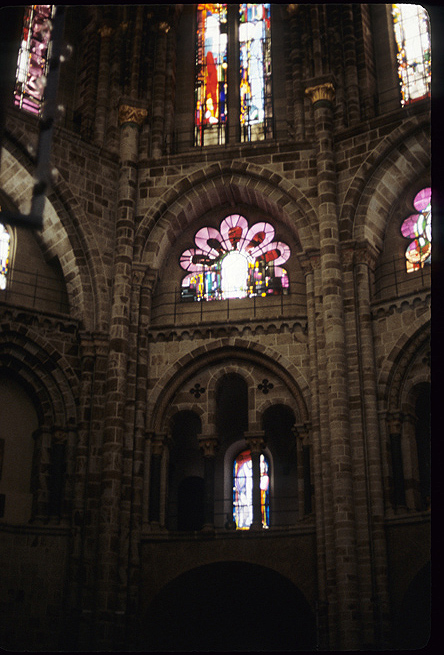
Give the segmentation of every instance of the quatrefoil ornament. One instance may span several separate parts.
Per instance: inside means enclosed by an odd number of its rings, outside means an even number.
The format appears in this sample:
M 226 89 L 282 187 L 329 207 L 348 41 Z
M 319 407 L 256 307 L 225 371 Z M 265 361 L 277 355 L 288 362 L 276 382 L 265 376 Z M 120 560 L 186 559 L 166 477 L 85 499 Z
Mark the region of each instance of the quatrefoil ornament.
M 262 391 L 263 394 L 268 394 L 271 389 L 273 389 L 274 385 L 267 379 L 263 379 L 261 383 L 258 386 L 258 390 Z
M 202 394 L 205 393 L 205 388 L 204 388 L 199 384 L 201 383 L 197 383 L 190 389 L 190 393 L 197 399 L 199 399 Z

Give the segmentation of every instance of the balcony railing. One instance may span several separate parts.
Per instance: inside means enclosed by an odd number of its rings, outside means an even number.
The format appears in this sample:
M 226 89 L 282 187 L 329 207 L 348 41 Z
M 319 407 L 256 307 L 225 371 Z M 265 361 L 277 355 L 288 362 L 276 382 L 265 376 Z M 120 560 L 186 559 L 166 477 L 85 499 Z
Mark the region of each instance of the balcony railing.
M 152 318 L 152 326 L 169 325 L 183 325 L 201 323 L 209 323 L 260 320 L 275 320 L 293 317 L 306 317 L 306 307 L 305 283 L 301 281 L 292 283 L 290 293 L 283 295 L 254 296 L 250 298 L 218 300 L 201 300 L 185 299 L 181 297 L 180 289 L 172 292 L 161 292 L 156 295 L 153 303 Z
M 7 279 L 6 289 L 0 291 L 0 302 L 4 302 L 38 310 L 58 313 L 69 314 L 70 311 L 68 297 L 63 281 L 54 277 L 48 276 L 36 271 L 27 271 L 18 269 L 14 267 Z
M 381 300 L 389 298 L 394 298 L 430 288 L 431 284 L 431 270 L 430 265 L 425 265 L 425 267 L 413 272 L 407 273 L 405 257 L 398 257 L 381 263 L 376 269 L 375 274 L 375 300 Z

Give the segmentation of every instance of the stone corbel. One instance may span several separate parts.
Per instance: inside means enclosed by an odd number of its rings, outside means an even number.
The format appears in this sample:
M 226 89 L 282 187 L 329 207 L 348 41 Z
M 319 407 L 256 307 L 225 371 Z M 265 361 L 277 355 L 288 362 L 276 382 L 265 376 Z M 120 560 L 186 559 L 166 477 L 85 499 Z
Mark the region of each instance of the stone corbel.
M 147 109 L 141 107 L 137 107 L 127 104 L 123 103 L 119 105 L 119 125 L 121 126 L 128 123 L 133 123 L 140 127 L 142 126 L 146 119 L 148 114 Z
M 335 97 L 335 88 L 331 82 L 325 82 L 320 84 L 308 87 L 305 89 L 305 93 L 311 100 L 313 105 L 320 101 L 329 102 L 327 103 L 333 104 Z

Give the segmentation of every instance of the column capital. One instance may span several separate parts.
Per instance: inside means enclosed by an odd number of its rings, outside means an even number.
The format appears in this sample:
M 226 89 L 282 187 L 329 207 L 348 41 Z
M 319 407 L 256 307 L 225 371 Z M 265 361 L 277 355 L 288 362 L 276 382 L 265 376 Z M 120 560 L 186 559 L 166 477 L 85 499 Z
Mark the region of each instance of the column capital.
M 265 435 L 264 431 L 256 431 L 252 432 L 245 432 L 244 437 L 251 452 L 252 453 L 260 453 L 263 449 L 265 445 L 265 441 L 264 437 Z
M 198 435 L 198 439 L 199 445 L 203 453 L 204 457 L 214 457 L 217 450 L 219 446 L 219 441 L 215 436 L 211 435 Z
M 168 441 L 168 434 L 165 432 L 151 432 L 147 435 L 150 442 L 151 442 L 152 454 L 159 456 L 163 454 L 164 448 Z
M 389 430 L 389 434 L 401 434 L 402 429 L 402 425 L 404 421 L 404 415 L 400 410 L 386 414 L 386 419 Z
M 331 104 L 332 104 L 335 98 L 335 88 L 331 82 L 325 82 L 320 84 L 308 87 L 305 89 L 305 93 L 311 100 L 313 105 L 320 101 L 326 101 Z
M 112 36 L 113 32 L 113 28 L 109 26 L 105 25 L 98 29 L 98 32 L 102 39 L 105 38 L 109 38 Z
M 128 123 L 133 123 L 140 127 L 142 126 L 148 114 L 147 109 L 142 107 L 138 107 L 124 103 L 119 105 L 119 125 L 121 126 Z
M 311 424 L 307 422 L 300 424 L 292 426 L 292 431 L 296 438 L 300 440 L 304 445 L 310 445 L 311 428 Z

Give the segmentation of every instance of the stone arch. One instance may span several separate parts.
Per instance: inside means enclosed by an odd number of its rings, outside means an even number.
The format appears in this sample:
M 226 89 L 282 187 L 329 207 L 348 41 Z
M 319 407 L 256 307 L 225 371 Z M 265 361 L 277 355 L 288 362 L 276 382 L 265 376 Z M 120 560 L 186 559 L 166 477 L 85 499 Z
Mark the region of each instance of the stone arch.
M 430 321 L 419 327 L 413 325 L 409 335 L 402 335 L 388 357 L 382 370 L 380 378 L 380 400 L 386 410 L 391 411 L 398 411 L 402 405 L 403 399 L 417 381 L 407 381 L 407 375 L 413 364 L 418 357 L 425 359 L 423 371 L 426 367 L 430 343 Z M 422 372 L 419 381 L 424 381 L 429 378 L 429 373 Z
M 308 421 L 308 412 L 306 399 L 309 395 L 309 387 L 305 379 L 297 368 L 284 357 L 272 349 L 257 343 L 245 340 L 226 338 L 198 348 L 178 360 L 158 381 L 152 391 L 147 414 L 151 417 L 151 425 L 147 428 L 156 431 L 162 431 L 168 406 L 178 390 L 202 368 L 216 365 L 225 365 L 230 361 L 241 361 L 267 369 L 277 376 L 289 390 L 297 405 L 302 421 Z
M 162 648 L 186 651 L 198 650 L 223 652 L 232 650 L 234 644 L 239 650 L 297 650 L 313 650 L 316 644 L 315 629 L 315 616 L 305 596 L 293 582 L 271 567 L 234 559 L 230 561 L 217 561 L 194 568 L 190 568 L 167 582 L 154 599 L 146 617 L 141 623 L 145 626 L 146 634 L 141 634 L 141 646 L 144 650 Z M 175 626 L 168 634 L 166 629 L 171 616 L 175 616 Z
M 77 377 L 64 357 L 40 335 L 30 328 L 23 332 L 23 326 L 18 326 L 11 323 L 0 326 L 0 366 L 8 369 L 9 373 L 20 379 L 34 401 L 40 424 L 49 427 L 55 426 L 60 427 L 77 426 L 77 414 L 75 398 L 78 381 Z
M 105 311 L 107 282 L 100 248 L 91 230 L 83 208 L 70 191 L 65 182 L 60 177 L 47 196 L 45 205 L 43 229 L 34 233 L 45 255 L 58 257 L 64 276 L 73 316 L 82 321 L 88 330 L 106 329 Z M 26 213 L 29 208 L 34 182 L 30 165 L 25 160 L 22 150 L 7 141 L 2 151 L 0 179 L 0 186 L 18 208 Z M 98 267 L 94 262 L 100 262 Z
M 428 121 L 419 122 L 415 117 L 411 120 L 390 132 L 365 160 L 355 175 L 343 200 L 340 217 L 341 230 L 346 240 L 352 238 L 358 241 L 366 241 L 376 248 L 378 252 L 382 251 L 386 226 L 392 208 L 405 190 L 430 168 L 429 132 L 431 127 Z
M 216 206 L 224 206 L 231 207 L 237 204 L 256 206 L 269 214 L 272 218 L 287 225 L 304 249 L 318 247 L 317 218 L 315 209 L 302 191 L 277 174 L 255 164 L 234 161 L 229 165 L 215 163 L 195 172 L 179 182 L 165 193 L 142 220 L 137 232 L 135 242 L 135 259 L 146 262 L 153 269 L 160 269 L 169 247 L 191 222 Z

